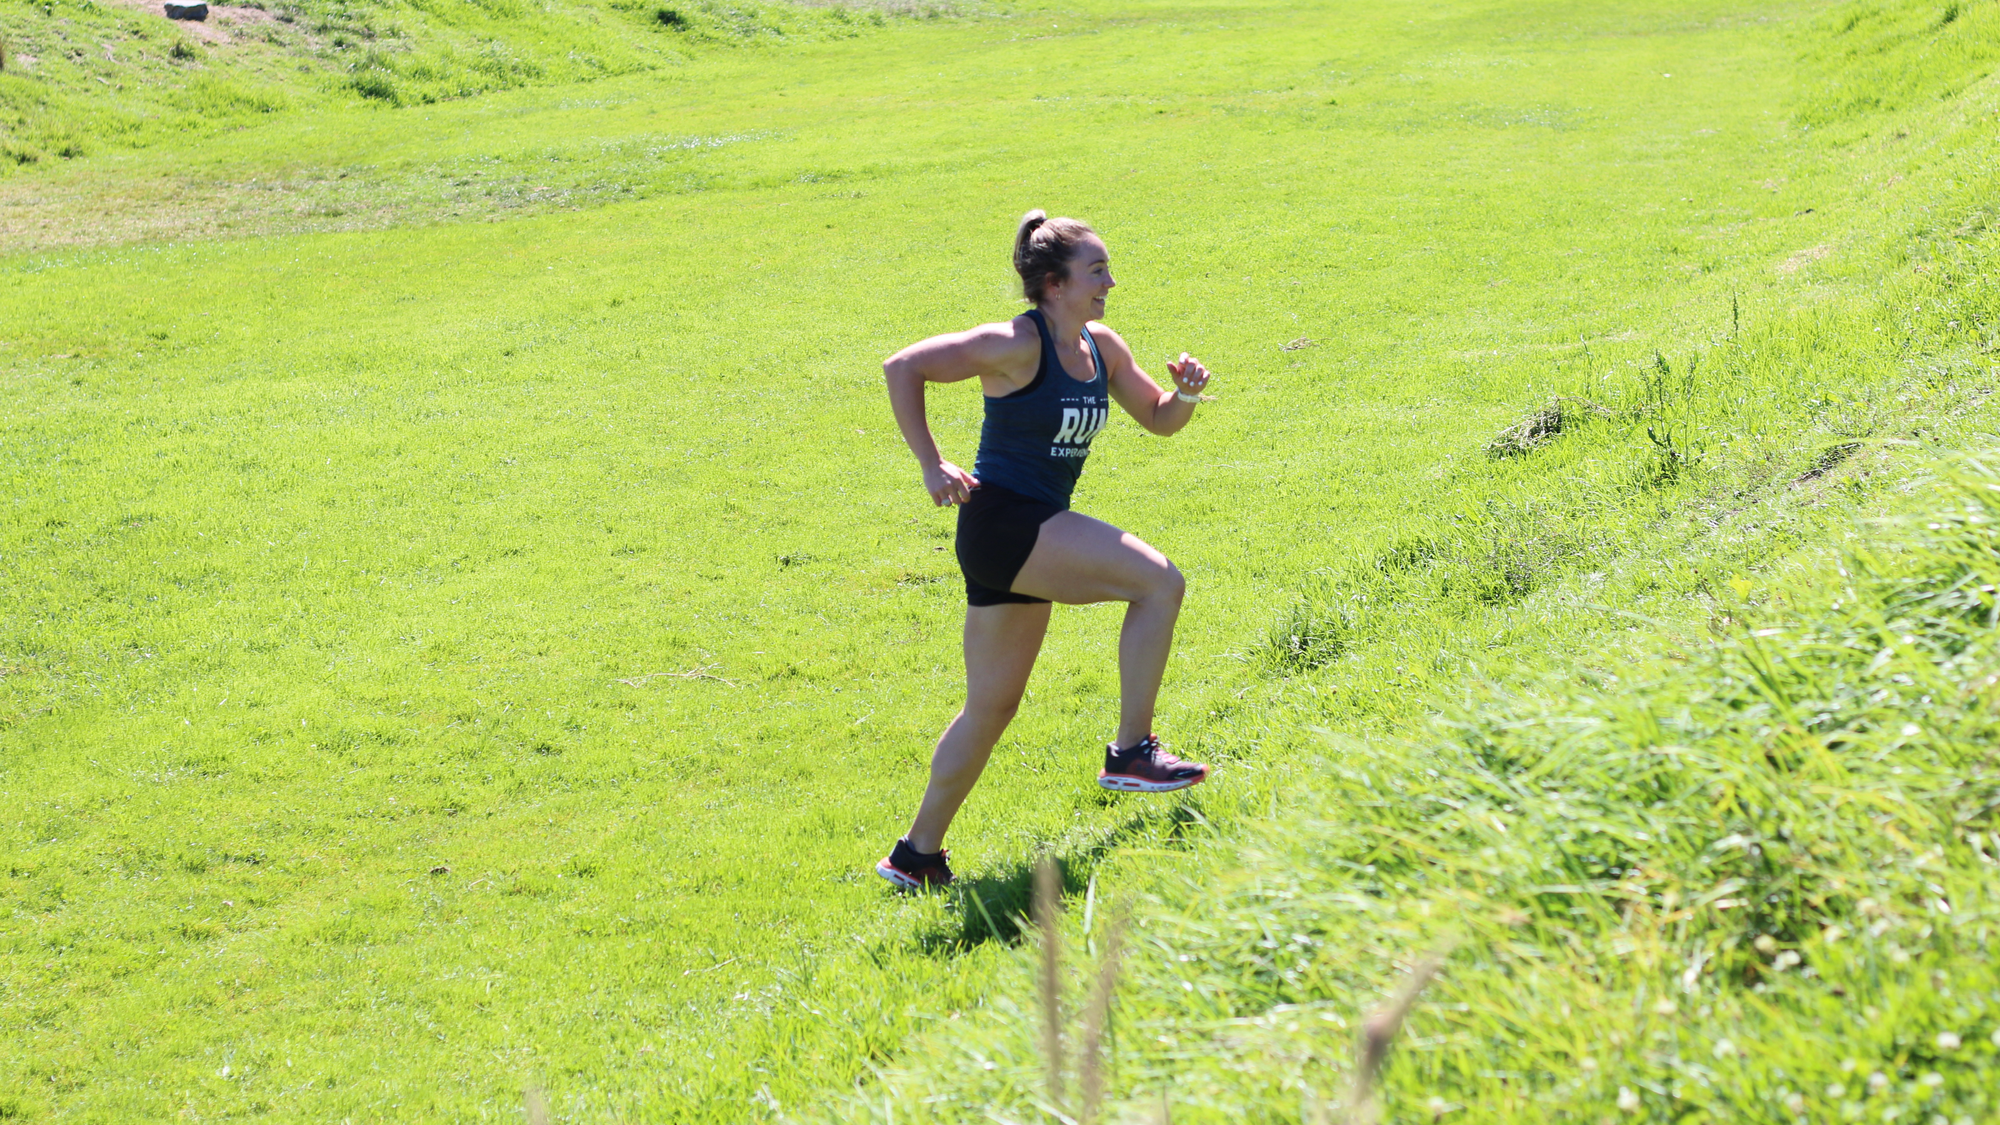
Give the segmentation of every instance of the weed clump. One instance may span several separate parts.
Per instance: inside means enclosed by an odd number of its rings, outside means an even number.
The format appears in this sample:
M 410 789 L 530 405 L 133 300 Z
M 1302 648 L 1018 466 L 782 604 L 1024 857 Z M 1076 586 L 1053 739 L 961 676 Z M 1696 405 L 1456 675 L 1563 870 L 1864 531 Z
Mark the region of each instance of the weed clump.
M 1862 443 L 1851 441 L 1834 444 L 1824 449 L 1814 457 L 1810 467 L 1793 480 L 1795 484 L 1801 484 L 1820 478 L 1846 461 L 1862 448 Z
M 1495 436 L 1485 447 L 1486 456 L 1493 459 L 1525 456 L 1552 439 L 1587 422 L 1612 417 L 1612 411 L 1588 399 L 1568 396 L 1556 396 Z
M 1324 667 L 1353 649 L 1360 624 L 1354 607 L 1324 598 L 1307 597 L 1293 604 L 1271 626 L 1265 639 L 1264 652 L 1267 662 L 1282 673 L 1301 673 Z
M 358 94 L 367 99 L 381 101 L 392 105 L 400 104 L 401 98 L 394 80 L 385 72 L 371 69 L 356 74 L 350 81 L 351 88 Z

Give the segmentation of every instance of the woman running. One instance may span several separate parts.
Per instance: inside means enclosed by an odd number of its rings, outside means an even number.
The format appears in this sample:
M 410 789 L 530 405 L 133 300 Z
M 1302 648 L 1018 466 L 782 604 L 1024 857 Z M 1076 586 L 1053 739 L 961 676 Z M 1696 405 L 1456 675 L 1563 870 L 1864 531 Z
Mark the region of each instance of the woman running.
M 1018 226 L 1013 258 L 1030 310 L 1014 319 L 921 340 L 884 361 L 887 388 L 898 427 L 922 468 L 924 483 L 936 505 L 959 505 L 956 546 L 969 600 L 964 635 L 967 701 L 935 746 L 928 788 L 908 833 L 877 866 L 877 873 L 906 890 L 953 880 L 942 844 L 949 825 L 986 765 L 992 749 L 1016 712 L 1050 620 L 1051 603 L 1128 602 L 1119 645 L 1121 708 L 1117 737 L 1108 745 L 1098 784 L 1114 791 L 1167 792 L 1205 781 L 1209 768 L 1168 754 L 1151 731 L 1154 711 L 1184 591 L 1184 577 L 1157 549 L 1116 527 L 1069 510 L 1071 493 L 1113 398 L 1149 432 L 1170 436 L 1187 424 L 1211 375 L 1187 353 L 1168 366 L 1178 392 L 1167 392 L 1138 367 L 1126 342 L 1100 322 L 1113 281 L 1104 242 L 1084 223 L 1034 210 Z M 984 392 L 984 421 L 973 473 L 943 459 L 927 424 L 924 385 L 976 378 Z

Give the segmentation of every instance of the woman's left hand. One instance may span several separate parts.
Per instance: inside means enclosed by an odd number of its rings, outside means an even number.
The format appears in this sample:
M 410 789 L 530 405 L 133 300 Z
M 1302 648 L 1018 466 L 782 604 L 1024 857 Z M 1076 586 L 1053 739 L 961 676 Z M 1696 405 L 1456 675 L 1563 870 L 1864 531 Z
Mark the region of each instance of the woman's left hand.
M 1199 395 L 1211 379 L 1211 373 L 1196 359 L 1184 351 L 1178 360 L 1168 363 L 1168 370 L 1176 386 L 1181 392 L 1192 395 Z

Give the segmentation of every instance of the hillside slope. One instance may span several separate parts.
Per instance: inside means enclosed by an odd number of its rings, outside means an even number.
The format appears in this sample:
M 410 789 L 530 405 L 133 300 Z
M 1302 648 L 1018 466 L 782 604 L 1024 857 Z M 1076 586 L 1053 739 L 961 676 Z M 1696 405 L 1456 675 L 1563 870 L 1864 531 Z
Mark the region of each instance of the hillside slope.
M 169 21 L 159 3 L 142 0 L 11 0 L 0 8 L 0 36 L 11 58 L 0 74 L 0 177 L 17 166 L 72 159 L 95 150 L 154 145 L 247 124 L 267 115 L 329 108 L 358 101 L 390 106 L 422 105 L 526 86 L 550 87 L 675 68 L 705 49 L 777 45 L 860 35 L 892 18 L 933 18 L 961 10 L 949 4 L 848 2 L 809 7 L 784 3 L 616 0 L 426 0 L 407 4 L 373 0 L 253 0 L 241 5 L 216 4 L 205 21 Z
M 1827 614 L 1826 637 L 1873 637 L 1843 609 L 1934 596 L 1922 562 L 1833 594 L 1815 554 L 1908 500 L 1933 452 L 1981 446 L 1992 427 L 1992 6 L 1580 3 L 1370 5 L 1164 0 L 1038 10 L 1019 19 L 905 19 L 774 49 L 691 46 L 685 64 L 400 106 L 354 89 L 345 63 L 270 77 L 298 100 L 182 128 L 165 116 L 11 171 L 0 193 L 47 223 L 0 271 L 0 804 L 0 1113 L 26 1119 L 517 1119 L 528 1087 L 568 1121 L 1035 1116 L 1039 1087 L 1019 918 L 1036 855 L 1062 858 L 1074 932 L 1138 905 L 1143 942 L 1114 1021 L 1119 1112 L 1140 1118 L 1169 1085 L 1180 1114 L 1295 1120 L 1341 1088 L 1344 1030 L 1456 916 L 1461 945 L 1390 1075 L 1398 1115 L 1430 1118 L 1427 1100 L 1550 1117 L 1696 1112 L 1770 1077 L 1763 1062 L 1673 1096 L 1663 1079 L 1769 984 L 1839 968 L 1806 930 L 1863 905 L 1824 888 L 1870 860 L 1898 894 L 1923 870 L 1976 926 L 1976 856 L 1952 844 L 1932 871 L 1899 849 L 1964 809 L 1912 743 L 1864 741 L 1848 801 L 1792 884 L 1758 868 L 1766 827 L 1701 805 L 1716 779 L 1771 797 L 1773 831 L 1817 810 L 1741 748 L 1732 706 L 1773 707 L 1715 641 Z M 1221 768 L 1183 801 L 1110 798 L 1093 783 L 1112 693 L 1113 612 L 1061 610 L 1028 702 L 953 836 L 958 894 L 894 897 L 868 870 L 902 826 L 960 686 L 949 516 L 928 506 L 881 401 L 878 360 L 908 339 L 1010 314 L 1006 237 L 1029 206 L 1091 218 L 1119 255 L 1118 328 L 1148 358 L 1192 349 L 1222 374 L 1197 423 L 1170 443 L 1107 427 L 1079 502 L 1168 550 L 1192 581 L 1160 724 L 1170 743 Z M 300 221 L 154 223 L 130 197 L 176 176 Z M 1855 669 L 1822 652 L 1813 667 L 1897 708 L 1920 658 Z M 1780 899 L 1621 930 L 1753 877 Z M 977 398 L 938 395 L 936 429 L 955 454 L 977 438 Z M 1666 986 L 1681 1020 L 1642 1047 L 1605 1012 L 1653 1012 Z M 1927 920 L 1853 948 L 1933 958 Z M 1797 1048 L 1816 1068 L 1868 1057 L 1845 1031 Z M 1680 754 L 1666 755 L 1631 710 L 1656 698 Z M 1687 804 L 1634 819 L 1628 795 L 1648 785 Z M 1853 817 L 1908 775 L 1887 827 Z M 1975 1114 L 1956 1064 L 1925 1060 L 1955 1102 Z M 1568 1027 L 1609 1050 L 1520 1043 Z M 1643 937 L 1632 975 L 1588 974 Z
M 1332 697 L 1412 686 L 1436 717 L 1357 738 L 1340 705 L 1279 705 L 1256 721 L 1316 727 L 1318 751 L 1260 773 L 1273 811 L 1209 826 L 1183 851 L 1137 851 L 1091 864 L 1088 904 L 1071 900 L 1068 946 L 1102 952 L 1107 917 L 1137 912 L 1110 1039 L 1108 1121 L 1349 1121 L 1361 1025 L 1433 953 L 1444 967 L 1415 1006 L 1384 1078 L 1388 1121 L 1980 1122 L 2000 1114 L 1992 1077 L 2000 1057 L 2000 479 L 1991 396 L 2000 388 L 2000 161 L 1994 24 L 1956 42 L 1948 34 L 1965 9 L 1904 5 L 1838 8 L 1802 37 L 1809 68 L 1794 112 L 1869 185 L 1916 185 L 1907 198 L 1866 192 L 1832 219 L 1847 234 L 1845 280 L 1754 326 L 1735 325 L 1640 373 L 1558 382 L 1562 395 L 1496 438 L 1493 463 L 1467 470 L 1428 527 L 1360 563 L 1334 563 L 1264 647 L 1270 669 Z M 1016 960 L 1009 985 L 819 1119 L 903 1121 L 1035 1120 L 1080 1112 L 1083 1069 L 1072 1046 L 1062 1094 L 1048 1077 L 1038 951 Z M 1063 983 L 1074 1044 L 1097 969 L 1088 955 Z M 1555 647 L 1579 616 L 1625 620 L 1578 653 Z M 1479 637 L 1506 637 L 1507 651 L 1475 657 Z M 1383 681 L 1382 649 L 1402 663 Z

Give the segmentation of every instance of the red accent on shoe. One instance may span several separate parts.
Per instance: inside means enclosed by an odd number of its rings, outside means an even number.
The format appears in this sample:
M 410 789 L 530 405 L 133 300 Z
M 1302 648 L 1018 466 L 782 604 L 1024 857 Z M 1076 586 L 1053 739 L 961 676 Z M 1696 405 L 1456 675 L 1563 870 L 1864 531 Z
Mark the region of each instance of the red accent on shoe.
M 901 889 L 911 891 L 948 885 L 955 880 L 948 863 L 948 851 L 941 851 L 933 855 L 919 853 L 909 846 L 906 840 L 899 840 L 891 854 L 880 860 L 875 867 L 876 873 Z
M 1107 790 L 1137 792 L 1169 792 L 1187 788 L 1205 781 L 1212 771 L 1207 765 L 1183 760 L 1164 750 L 1156 736 L 1150 735 L 1139 743 L 1123 750 L 1107 745 L 1105 764 L 1099 775 L 1099 785 Z

